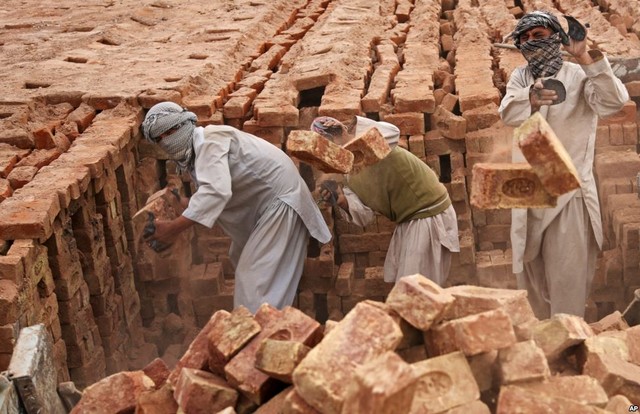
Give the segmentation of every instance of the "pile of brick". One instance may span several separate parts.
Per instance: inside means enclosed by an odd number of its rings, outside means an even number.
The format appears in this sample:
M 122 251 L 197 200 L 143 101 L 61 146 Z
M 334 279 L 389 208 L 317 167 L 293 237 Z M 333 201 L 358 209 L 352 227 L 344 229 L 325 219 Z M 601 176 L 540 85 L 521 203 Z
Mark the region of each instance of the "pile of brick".
M 521 14 L 540 7 L 590 23 L 589 44 L 605 52 L 611 60 L 638 57 L 639 10 L 635 0 L 598 0 L 598 9 L 588 0 L 490 0 L 478 2 L 467 0 L 249 0 L 198 2 L 180 0 L 142 4 L 134 0 L 82 3 L 66 0 L 27 9 L 21 0 L 3 0 L 0 33 L 1 61 L 0 144 L 0 370 L 7 368 L 20 328 L 43 322 L 53 339 L 59 382 L 72 378 L 81 388 L 111 373 L 137 369 L 159 355 L 171 365 L 177 361 L 216 311 L 233 309 L 233 268 L 228 255 L 230 240 L 219 228 L 196 227 L 188 239 L 176 244 L 173 258 L 152 254 L 136 237 L 132 217 L 155 192 L 168 185 L 188 192 L 194 188 L 187 176 L 177 176 L 175 166 L 159 149 L 140 138 L 139 127 L 145 109 L 163 100 L 175 101 L 198 115 L 198 125 L 227 124 L 256 135 L 285 150 L 294 130 L 308 130 L 312 117 L 325 114 L 344 120 L 356 114 L 397 124 L 401 131 L 400 144 L 433 168 L 445 182 L 458 217 L 461 252 L 454 255 L 448 285 L 476 285 L 498 288 L 514 288 L 509 237 L 510 211 L 477 209 L 470 204 L 471 170 L 479 162 L 509 162 L 513 129 L 500 123 L 496 107 L 512 68 L 526 63 L 518 51 L 496 46 L 509 34 Z M 624 78 L 632 99 L 617 116 L 599 122 L 595 165 L 605 231 L 605 250 L 599 263 L 587 312 L 590 322 L 625 306 L 640 283 L 640 204 L 635 176 L 640 170 L 636 105 L 640 100 L 640 78 Z M 294 306 L 316 321 L 340 320 L 364 300 L 385 301 L 393 286 L 383 282 L 381 269 L 395 224 L 381 215 L 365 229 L 349 224 L 328 205 L 320 209 L 334 237 L 331 243 L 320 246 L 311 244 Z M 315 171 L 305 177 L 314 188 Z
M 534 317 L 524 291 L 462 286 L 443 289 L 421 275 L 413 275 L 401 279 L 384 302 L 364 301 L 358 304 L 340 321 L 328 321 L 324 327 L 295 308 L 275 309 L 265 304 L 253 315 L 241 306 L 232 312 L 217 311 L 172 370 L 159 359 L 139 371 L 114 374 L 87 388 L 73 413 L 125 412 L 148 413 L 259 413 L 311 414 L 316 413 L 459 413 L 620 412 L 640 403 L 640 326 L 629 327 L 618 312 L 590 325 L 581 318 L 561 313 L 547 320 L 538 320 Z

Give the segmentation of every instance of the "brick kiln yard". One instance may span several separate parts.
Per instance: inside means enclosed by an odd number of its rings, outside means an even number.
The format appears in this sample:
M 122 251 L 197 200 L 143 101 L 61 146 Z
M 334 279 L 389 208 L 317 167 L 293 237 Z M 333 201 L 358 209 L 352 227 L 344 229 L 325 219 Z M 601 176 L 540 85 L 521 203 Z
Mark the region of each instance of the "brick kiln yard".
M 218 400 L 221 412 L 293 413 L 408 412 L 413 391 L 414 412 L 514 412 L 535 413 L 545 406 L 552 412 L 618 412 L 640 402 L 640 327 L 628 328 L 619 315 L 640 285 L 640 206 L 635 178 L 640 169 L 636 102 L 640 94 L 640 78 L 623 71 L 640 57 L 640 3 L 635 0 L 290 0 L 141 1 L 137 0 L 34 1 L 2 0 L 0 12 L 0 371 L 8 368 L 20 328 L 42 323 L 47 329 L 52 378 L 84 388 L 109 375 L 119 373 L 85 391 L 84 413 L 92 403 L 108 412 L 165 413 L 176 413 L 178 400 L 185 414 L 198 412 L 198 401 Z M 335 236 L 331 245 L 311 247 L 294 310 L 261 309 L 254 317 L 240 309 L 232 312 L 233 273 L 227 257 L 229 241 L 219 229 L 196 228 L 165 254 L 157 255 L 138 242 L 141 223 L 132 217 L 166 183 L 189 190 L 188 178 L 175 176 L 175 166 L 141 139 L 139 127 L 146 109 L 163 100 L 176 101 L 197 114 L 201 125 L 226 123 L 255 134 L 282 148 L 291 129 L 306 129 L 317 114 L 342 118 L 360 113 L 393 123 L 401 129 L 401 144 L 438 171 L 446 183 L 458 215 L 462 252 L 455 255 L 448 284 L 487 287 L 426 288 L 418 281 L 411 306 L 381 280 L 381 267 L 394 225 L 382 217 L 364 230 L 340 221 L 327 206 L 322 211 Z M 470 170 L 479 161 L 508 161 L 512 129 L 500 124 L 497 108 L 510 72 L 525 61 L 517 51 L 493 45 L 511 32 L 521 12 L 539 8 L 557 11 L 590 23 L 589 41 L 617 63 L 632 98 L 618 115 L 599 122 L 595 166 L 606 237 L 585 319 L 564 317 L 537 322 L 521 292 L 501 289 L 514 288 L 509 249 L 510 210 L 478 210 L 469 205 Z M 295 385 L 265 404 L 291 377 L 291 372 L 275 372 L 273 359 L 279 355 L 291 366 L 310 346 L 316 346 L 294 378 Z M 8 387 L 0 386 L 0 413 L 16 403 Z M 288 331 L 291 341 L 262 341 L 276 331 Z M 442 323 L 432 326 L 420 318 L 436 309 Z M 372 378 L 385 388 L 383 394 L 372 399 Z M 318 344 L 325 320 L 334 333 Z M 413 316 L 411 310 L 427 303 L 427 311 Z

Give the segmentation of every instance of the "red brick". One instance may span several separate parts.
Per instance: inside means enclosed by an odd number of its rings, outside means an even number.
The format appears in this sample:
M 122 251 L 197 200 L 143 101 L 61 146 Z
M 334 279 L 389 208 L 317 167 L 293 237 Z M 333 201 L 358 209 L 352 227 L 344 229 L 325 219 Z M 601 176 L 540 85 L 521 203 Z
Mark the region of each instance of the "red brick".
M 412 365 L 418 377 L 418 382 L 412 405 L 412 412 L 443 412 L 456 406 L 472 402 L 480 397 L 479 389 L 469 365 L 463 354 L 459 352 L 455 352 L 421 361 Z
M 402 112 L 404 113 L 389 114 L 384 116 L 382 120 L 396 125 L 400 130 L 400 135 L 419 135 L 424 134 L 425 130 L 424 119 L 424 114 L 419 112 Z
M 310 131 L 294 130 L 288 136 L 286 145 L 287 151 L 290 155 L 310 164 L 321 171 L 328 173 L 341 173 L 345 174 L 351 171 L 354 160 L 354 154 L 315 132 Z
M 78 414 L 86 412 L 90 412 L 98 414 L 103 414 L 118 412 L 127 412 L 135 409 L 137 399 L 142 393 L 153 389 L 154 385 L 152 380 L 141 371 L 123 372 L 115 374 L 103 379 L 88 387 L 84 391 L 81 399 L 76 406 L 72 409 L 71 413 Z
M 399 327 L 385 311 L 370 304 L 360 303 L 351 311 L 326 335 L 322 341 L 312 349 L 294 372 L 293 379 L 297 392 L 309 404 L 325 413 L 340 414 L 347 392 L 345 385 L 355 376 L 355 368 L 372 360 L 377 356 L 394 349 L 401 339 L 401 332 Z M 350 350 L 345 353 L 345 348 Z
M 411 411 L 413 397 L 418 384 L 417 375 L 413 367 L 404 361 L 394 351 L 390 351 L 356 368 L 353 380 L 349 386 L 350 390 L 347 394 L 343 407 L 343 412 L 360 412 L 377 413 L 392 412 L 403 413 Z
M 438 324 L 425 334 L 425 340 L 429 354 L 441 355 L 460 350 L 467 356 L 471 356 L 509 346 L 517 342 L 509 315 L 503 309 L 498 309 L 480 313 Z
M 262 331 L 249 342 L 225 367 L 225 375 L 230 384 L 241 391 L 244 395 L 256 404 L 261 404 L 273 395 L 273 379 L 255 368 L 256 354 L 262 340 L 266 338 L 274 338 L 273 335 L 286 335 L 288 339 L 300 342 L 308 346 L 315 346 L 320 339 L 321 327 L 319 323 L 305 315 L 300 310 L 290 307 L 285 307 L 281 312 L 263 305 L 256 313 L 255 318 L 262 327 Z
M 454 301 L 454 297 L 449 294 L 435 283 L 420 274 L 402 277 L 395 285 L 389 294 L 386 303 L 404 319 L 417 328 L 424 331 L 428 330 L 432 325 L 440 320 L 444 311 Z
M 238 399 L 238 392 L 232 388 L 221 378 L 208 372 L 190 368 L 183 368 L 174 389 L 174 397 L 180 408 L 186 414 L 206 414 L 219 411 L 227 407 L 231 407 L 235 406 Z

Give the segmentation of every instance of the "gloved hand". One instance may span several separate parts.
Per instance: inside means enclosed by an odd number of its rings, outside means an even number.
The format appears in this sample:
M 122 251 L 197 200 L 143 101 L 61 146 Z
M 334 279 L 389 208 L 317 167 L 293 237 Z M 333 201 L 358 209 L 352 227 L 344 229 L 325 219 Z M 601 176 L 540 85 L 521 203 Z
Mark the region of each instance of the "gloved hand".
M 541 79 L 537 79 L 534 84 L 530 88 L 529 94 L 529 98 L 531 106 L 531 112 L 532 114 L 539 111 L 540 107 L 544 105 L 553 105 L 558 98 L 556 91 L 551 89 L 545 89 Z
M 336 181 L 332 180 L 327 180 L 320 183 L 319 186 L 320 191 L 319 192 L 323 201 L 331 203 L 335 207 L 336 205 L 344 209 L 344 210 L 348 210 L 348 204 L 341 187 Z

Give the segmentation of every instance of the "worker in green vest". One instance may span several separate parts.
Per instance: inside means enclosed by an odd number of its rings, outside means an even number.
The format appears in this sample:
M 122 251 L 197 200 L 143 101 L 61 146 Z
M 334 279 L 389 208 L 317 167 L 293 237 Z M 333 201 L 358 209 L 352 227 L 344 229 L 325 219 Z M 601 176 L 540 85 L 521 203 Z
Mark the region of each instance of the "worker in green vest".
M 333 190 L 320 182 L 320 194 L 326 201 L 334 197 L 345 218 L 356 225 L 365 226 L 375 218 L 375 213 L 381 214 L 397 224 L 391 239 L 384 266 L 384 281 L 397 282 L 401 277 L 418 273 L 443 286 L 450 271 L 452 252 L 460 252 L 458 235 L 457 218 L 447 190 L 430 167 L 413 154 L 398 146 L 400 131 L 395 125 L 358 116 L 348 126 L 331 117 L 318 117 L 313 122 L 310 129 L 341 145 L 373 128 L 377 128 L 391 148 L 391 152 L 379 162 L 344 177 L 344 187 Z

